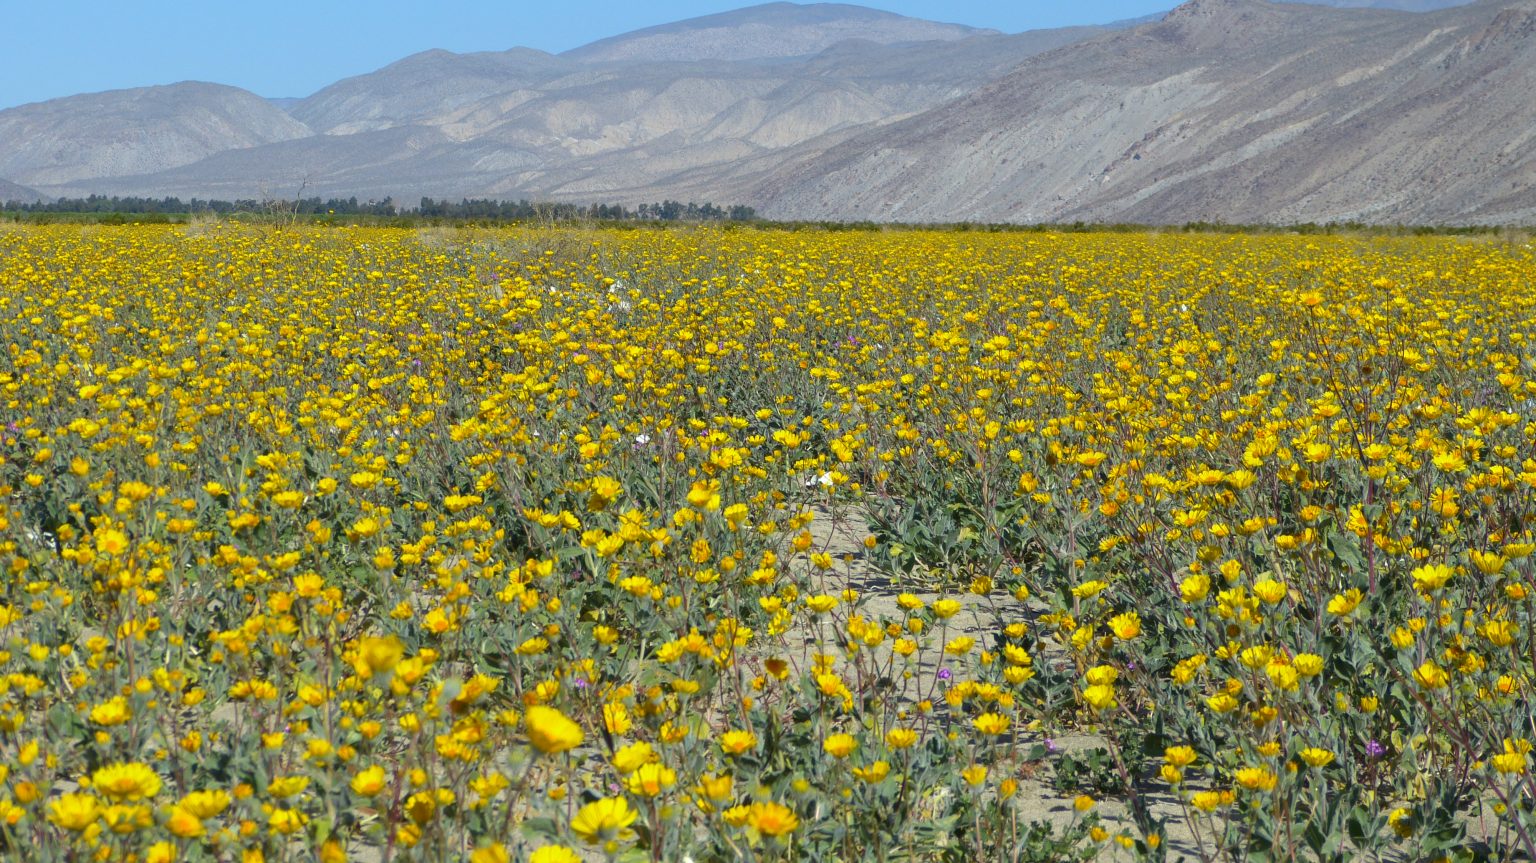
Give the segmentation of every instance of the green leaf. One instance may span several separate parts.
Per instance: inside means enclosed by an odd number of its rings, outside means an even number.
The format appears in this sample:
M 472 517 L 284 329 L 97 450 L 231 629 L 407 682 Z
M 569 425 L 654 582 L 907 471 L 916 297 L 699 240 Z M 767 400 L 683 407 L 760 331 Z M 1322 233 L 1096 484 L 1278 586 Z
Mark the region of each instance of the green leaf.
M 521 829 L 524 835 L 530 838 L 558 839 L 560 834 L 557 822 L 552 817 L 537 817 L 524 820 L 521 825 Z

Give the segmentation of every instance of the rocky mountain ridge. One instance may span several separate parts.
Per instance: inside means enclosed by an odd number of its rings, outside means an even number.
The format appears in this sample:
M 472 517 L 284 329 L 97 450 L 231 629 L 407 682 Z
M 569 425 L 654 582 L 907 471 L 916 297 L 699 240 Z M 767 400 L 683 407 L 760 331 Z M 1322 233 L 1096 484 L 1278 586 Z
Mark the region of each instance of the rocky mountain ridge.
M 0 112 L 0 176 L 47 195 L 111 194 L 225 198 L 293 196 L 534 198 L 630 204 L 669 198 L 748 204 L 773 217 L 905 221 L 1290 221 L 1500 222 L 1536 220 L 1536 101 L 1518 96 L 1536 87 L 1536 17 L 1532 0 L 1334 0 L 1329 6 L 1446 7 L 1420 13 L 1241 0 L 1191 0 L 1157 20 L 1006 35 L 844 5 L 775 3 L 625 34 L 558 55 L 523 48 L 475 54 L 428 51 L 280 105 L 233 88 L 196 84 L 80 96 Z
M 1536 87 L 1535 3 L 1490 0 L 1422 15 L 1271 4 L 1258 0 L 1193 0 L 1160 22 L 1026 60 L 1006 76 L 960 99 L 872 134 L 855 137 L 757 188 L 769 214 L 837 219 L 877 210 L 896 220 L 1232 222 L 1353 221 L 1427 223 L 1529 222 L 1536 218 L 1536 101 L 1518 96 Z
M 308 128 L 266 100 L 239 88 L 200 82 L 185 82 L 177 84 L 80 95 L 0 111 L 0 176 L 31 187 L 62 186 L 188 165 L 225 150 L 253 147 L 312 135 Z

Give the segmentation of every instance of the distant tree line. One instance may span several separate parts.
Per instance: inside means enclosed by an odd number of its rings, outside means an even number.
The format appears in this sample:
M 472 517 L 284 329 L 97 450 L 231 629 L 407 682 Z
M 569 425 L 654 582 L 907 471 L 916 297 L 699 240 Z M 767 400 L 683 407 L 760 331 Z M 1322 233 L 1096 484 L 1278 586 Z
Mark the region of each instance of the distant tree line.
M 659 203 L 644 203 L 632 208 L 614 204 L 580 205 L 576 204 L 482 199 L 465 199 L 455 203 L 445 199 L 440 201 L 423 197 L 413 213 L 427 217 L 504 220 L 550 219 L 559 221 L 576 220 L 632 221 L 748 221 L 755 218 L 755 209 L 747 206 L 720 207 L 714 204 L 666 200 Z
M 323 199 L 316 197 L 282 201 L 181 199 L 177 197 L 150 198 L 91 195 L 85 198 L 62 198 L 47 202 L 8 202 L 0 206 L 0 212 L 15 213 L 184 215 L 204 213 L 222 215 L 278 213 L 293 216 L 353 216 L 386 217 L 409 216 L 448 220 L 517 221 L 537 220 L 546 221 L 650 221 L 673 222 L 746 221 L 755 219 L 754 208 L 746 206 L 721 207 L 711 203 L 682 202 L 669 200 L 630 207 L 614 204 L 582 204 L 484 199 L 440 200 L 423 197 L 415 208 L 398 204 L 392 199 L 358 201 L 357 197 Z
M 759 221 L 753 207 L 687 203 L 670 200 L 631 207 L 621 205 L 463 199 L 457 202 L 422 197 L 416 207 L 401 206 L 390 198 L 379 200 L 300 198 L 285 200 L 222 200 L 128 197 L 94 195 L 84 198 L 65 198 L 46 202 L 0 202 L 0 218 L 11 221 L 111 224 L 184 222 L 200 214 L 286 223 L 299 219 L 324 223 L 334 220 L 406 227 L 425 223 L 542 221 L 547 222 L 591 221 L 642 223 L 741 222 Z M 1162 232 L 1323 235 L 1346 234 L 1410 236 L 1425 235 L 1500 235 L 1528 243 L 1536 226 L 1450 225 L 1389 225 L 1352 222 L 1269 224 L 1234 224 L 1214 222 L 1191 222 L 1180 225 L 1093 222 L 1049 223 L 899 223 L 864 221 L 782 221 L 772 223 L 786 230 L 842 231 L 937 230 L 964 232 Z

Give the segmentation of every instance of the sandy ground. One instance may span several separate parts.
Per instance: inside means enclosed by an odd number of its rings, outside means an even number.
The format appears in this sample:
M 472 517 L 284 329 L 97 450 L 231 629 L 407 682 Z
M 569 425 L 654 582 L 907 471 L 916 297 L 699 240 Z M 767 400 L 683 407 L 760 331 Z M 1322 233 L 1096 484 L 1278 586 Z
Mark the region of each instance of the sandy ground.
M 896 602 L 899 593 L 913 593 L 926 603 L 940 598 L 940 593 L 897 583 L 864 562 L 867 526 L 858 513 L 840 515 L 819 507 L 809 529 L 814 540 L 813 551 L 822 551 L 849 560 L 846 566 L 835 567 L 829 575 L 824 590 L 834 595 L 849 587 L 863 593 L 861 612 L 870 618 L 899 618 L 903 612 Z M 1059 829 L 1080 817 L 1072 807 L 1076 793 L 1063 793 L 1053 788 L 1051 763 L 1057 756 L 1050 756 L 1031 777 L 1020 780 L 1019 796 L 1025 821 L 1043 821 Z M 1179 801 L 1163 786 L 1143 790 L 1154 819 L 1165 823 L 1164 841 L 1169 861 L 1201 859 L 1199 844 Z M 962 602 L 962 611 L 949 621 L 949 636 L 969 634 L 979 638 L 1019 619 L 1016 615 L 1003 618 L 986 599 L 969 593 L 949 593 L 944 595 Z M 1102 796 L 1095 807 L 1103 827 L 1112 834 L 1125 830 L 1138 837 L 1127 799 Z M 1055 735 L 1050 742 L 1060 754 L 1084 752 L 1107 745 L 1104 737 L 1086 733 L 1068 733 Z M 1047 742 L 1044 733 L 1022 730 L 1019 741 L 1026 747 Z M 1035 657 L 1036 662 L 1064 662 L 1062 652 Z M 797 635 L 808 644 L 815 640 L 814 633 L 802 629 Z M 936 670 L 930 662 L 920 666 L 919 676 Z M 1018 608 L 1010 599 L 1003 607 L 1010 610 Z M 1109 842 L 1105 851 L 1116 848 Z

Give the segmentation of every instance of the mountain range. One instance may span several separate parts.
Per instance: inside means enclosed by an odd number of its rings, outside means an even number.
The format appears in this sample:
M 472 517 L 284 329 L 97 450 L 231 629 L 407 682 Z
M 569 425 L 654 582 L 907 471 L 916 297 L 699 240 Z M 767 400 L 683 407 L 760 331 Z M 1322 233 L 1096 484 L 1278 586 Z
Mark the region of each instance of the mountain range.
M 195 82 L 68 97 L 0 111 L 0 200 L 97 194 L 218 198 L 520 198 L 633 204 L 666 198 L 747 204 L 774 218 L 939 222 L 1139 221 L 1509 223 L 1536 219 L 1536 0 L 1335 0 L 1327 6 L 1244 0 L 1193 0 L 1150 20 L 1007 34 L 839 4 L 772 3 L 623 34 L 556 55 L 527 48 L 472 54 L 429 50 L 298 99 L 268 100 L 237 88 Z

